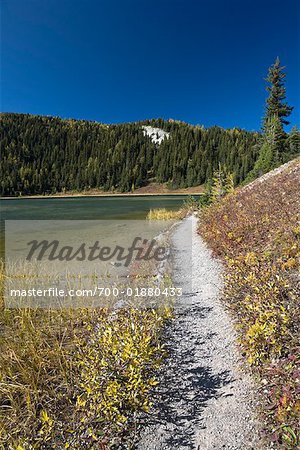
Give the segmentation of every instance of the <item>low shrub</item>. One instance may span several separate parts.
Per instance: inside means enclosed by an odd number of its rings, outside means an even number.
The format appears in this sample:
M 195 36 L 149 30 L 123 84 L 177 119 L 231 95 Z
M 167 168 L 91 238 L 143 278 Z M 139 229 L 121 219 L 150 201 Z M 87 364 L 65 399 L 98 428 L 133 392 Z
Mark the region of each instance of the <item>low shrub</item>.
M 202 211 L 199 231 L 209 244 L 215 254 L 223 259 L 226 265 L 225 288 L 224 297 L 236 320 L 241 345 L 250 365 L 261 380 L 265 406 L 263 412 L 271 437 L 282 449 L 300 448 L 300 328 L 299 324 L 300 306 L 299 298 L 300 286 L 300 160 L 298 159 L 283 169 L 267 175 L 242 189 L 238 190 Z
M 147 411 L 150 405 L 149 392 L 156 382 L 154 373 L 164 354 L 160 336 L 163 324 L 170 316 L 170 310 L 166 307 L 154 310 L 121 309 L 116 311 L 105 309 L 72 309 L 50 310 L 28 309 L 5 309 L 2 305 L 0 312 L 0 448 L 12 450 L 51 449 L 55 448 L 86 449 L 96 448 L 107 449 L 120 441 L 124 442 L 135 428 L 135 416 L 141 410 Z

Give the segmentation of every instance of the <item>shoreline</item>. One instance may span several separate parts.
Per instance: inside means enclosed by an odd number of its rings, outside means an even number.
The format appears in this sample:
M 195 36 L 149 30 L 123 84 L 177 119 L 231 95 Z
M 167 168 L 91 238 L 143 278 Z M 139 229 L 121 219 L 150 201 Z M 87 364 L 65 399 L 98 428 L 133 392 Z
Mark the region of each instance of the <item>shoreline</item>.
M 0 200 L 11 200 L 34 199 L 56 199 L 77 198 L 85 198 L 102 197 L 106 198 L 113 197 L 144 197 L 167 196 L 198 196 L 203 195 L 203 192 L 180 192 L 168 193 L 163 193 L 116 193 L 82 194 L 67 194 L 39 195 L 11 197 L 0 197 Z

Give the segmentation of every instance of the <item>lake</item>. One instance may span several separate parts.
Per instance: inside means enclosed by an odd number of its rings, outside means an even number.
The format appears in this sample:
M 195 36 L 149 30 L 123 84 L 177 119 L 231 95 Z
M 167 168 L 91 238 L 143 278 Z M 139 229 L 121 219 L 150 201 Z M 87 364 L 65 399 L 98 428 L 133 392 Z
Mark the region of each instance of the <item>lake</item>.
M 33 219 L 40 220 L 91 220 L 95 219 L 99 220 L 110 219 L 144 219 L 150 209 L 156 208 L 177 209 L 182 205 L 187 196 L 185 195 L 160 195 L 158 196 L 141 196 L 87 197 L 52 198 L 12 199 L 0 199 L 1 215 L 1 221 L 6 220 L 29 220 Z
M 95 241 L 99 242 L 100 247 L 115 249 L 120 247 L 128 250 L 136 238 L 147 240 L 156 239 L 171 226 L 171 221 L 148 221 L 146 217 L 150 209 L 161 208 L 176 210 L 180 208 L 187 197 L 186 195 L 161 195 L 157 196 L 81 197 L 33 199 L 1 199 L 0 259 L 4 259 L 4 220 L 13 220 L 7 231 L 6 240 L 6 267 L 14 289 L 20 288 L 24 289 L 25 279 L 19 274 L 25 272 L 28 276 L 30 288 L 36 283 L 38 287 L 50 284 L 56 287 L 64 287 L 69 284 L 71 279 L 73 284 L 80 283 L 80 287 L 85 286 L 95 285 L 94 274 L 97 274 L 97 284 L 127 282 L 131 267 L 126 265 L 124 260 L 120 264 L 116 258 L 100 261 L 96 259 L 73 260 L 68 262 L 56 260 L 43 262 L 37 267 L 29 262 L 27 267 L 25 258 L 28 253 L 32 240 L 54 242 L 59 242 L 59 248 L 71 248 L 75 251 L 83 245 L 87 249 L 91 249 Z M 138 275 L 143 269 L 147 275 L 151 281 L 156 269 L 147 265 L 147 269 L 134 265 L 134 270 Z M 39 306 L 49 303 L 47 299 L 40 299 Z M 16 270 L 18 277 L 14 277 Z
M 81 197 L 30 199 L 4 199 L 0 200 L 1 213 L 0 234 L 0 248 L 1 256 L 3 256 L 4 226 L 4 220 L 111 220 L 141 220 L 145 219 L 150 209 L 159 208 L 164 208 L 174 210 L 180 208 L 187 197 L 186 195 L 161 195 L 157 196 L 132 196 L 128 197 L 124 196 L 106 197 Z

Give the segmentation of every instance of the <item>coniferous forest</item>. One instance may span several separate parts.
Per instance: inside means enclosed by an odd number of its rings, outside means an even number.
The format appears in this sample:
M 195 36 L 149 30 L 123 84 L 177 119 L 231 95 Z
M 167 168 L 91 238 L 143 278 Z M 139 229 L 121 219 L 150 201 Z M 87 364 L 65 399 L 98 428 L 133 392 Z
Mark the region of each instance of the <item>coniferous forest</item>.
M 250 132 L 238 128 L 226 129 L 217 126 L 206 128 L 172 120 L 155 119 L 140 122 L 108 125 L 91 121 L 62 119 L 57 117 L 37 116 L 26 114 L 4 113 L 0 114 L 1 186 L 1 195 L 12 196 L 42 194 L 52 194 L 69 191 L 80 191 L 92 189 L 111 191 L 131 192 L 151 182 L 167 183 L 169 188 L 177 189 L 209 183 L 213 176 L 220 166 L 226 168 L 226 172 L 232 174 L 235 185 L 252 179 L 287 161 L 300 153 L 300 132 L 294 127 L 289 134 L 285 132 L 283 126 L 289 124 L 287 118 L 293 109 L 285 101 L 285 73 L 278 60 L 270 67 L 267 80 L 269 96 L 266 102 L 262 132 Z M 155 139 L 144 131 L 145 125 L 165 131 L 167 135 L 161 140 Z
M 172 188 L 187 187 L 202 184 L 212 177 L 213 172 L 221 160 L 234 174 L 236 183 L 242 182 L 253 167 L 257 157 L 257 144 L 258 134 L 237 129 L 227 130 L 217 127 L 206 129 L 174 121 L 154 120 L 136 123 L 110 125 L 78 120 L 64 120 L 54 117 L 47 117 L 18 114 L 1 114 L 1 171 L 4 175 L 1 182 L 1 195 L 12 195 L 47 194 L 72 190 L 79 191 L 94 188 L 127 192 L 145 185 L 151 181 L 162 183 L 167 182 Z M 149 125 L 160 128 L 170 133 L 159 145 L 143 132 L 142 125 Z

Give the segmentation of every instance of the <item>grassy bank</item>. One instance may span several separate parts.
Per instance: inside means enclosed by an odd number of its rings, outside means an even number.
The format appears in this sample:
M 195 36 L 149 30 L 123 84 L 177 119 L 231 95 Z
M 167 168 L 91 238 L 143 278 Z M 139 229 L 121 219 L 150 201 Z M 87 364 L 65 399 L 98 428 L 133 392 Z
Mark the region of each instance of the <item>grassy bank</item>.
M 192 196 L 188 196 L 186 200 L 183 203 L 181 208 L 177 210 L 171 210 L 164 208 L 159 208 L 151 209 L 147 215 L 147 220 L 181 220 L 187 216 L 195 211 L 199 211 L 199 202 Z
M 279 448 L 290 449 L 300 448 L 300 331 L 299 323 L 300 307 L 299 295 L 300 291 L 299 269 L 300 265 L 300 163 L 299 158 L 274 174 L 271 173 L 227 197 L 218 203 L 207 208 L 201 216 L 199 231 L 217 256 L 221 257 L 226 264 L 227 270 L 225 289 L 225 299 L 235 317 L 243 351 L 254 371 L 260 378 L 263 403 L 262 412 L 268 433 Z
M 181 219 L 185 216 L 185 211 L 181 210 L 177 210 L 173 211 L 174 210 L 168 210 L 164 208 L 158 208 L 156 209 L 151 209 L 147 215 L 147 219 L 150 220 L 172 220 Z
M 160 337 L 163 324 L 170 316 L 170 310 L 166 307 L 146 310 L 126 309 L 115 311 L 104 309 L 50 310 L 28 309 L 5 309 L 2 303 L 0 313 L 0 449 L 18 450 L 63 448 L 78 449 L 108 449 L 121 441 L 129 444 L 135 433 L 136 415 L 141 411 L 147 411 L 150 403 L 149 392 L 156 382 L 154 373 L 164 354 Z

